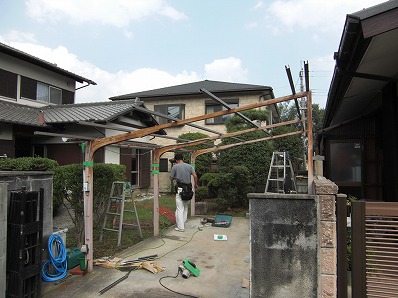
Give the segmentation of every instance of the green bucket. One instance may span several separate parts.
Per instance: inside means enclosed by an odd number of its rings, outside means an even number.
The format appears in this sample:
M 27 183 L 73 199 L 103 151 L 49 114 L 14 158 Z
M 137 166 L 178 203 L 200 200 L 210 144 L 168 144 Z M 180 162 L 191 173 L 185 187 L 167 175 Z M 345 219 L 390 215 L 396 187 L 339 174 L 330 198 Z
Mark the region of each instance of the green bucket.
M 86 262 L 85 258 L 78 258 L 79 263 L 80 267 L 81 270 L 85 271 L 86 269 Z

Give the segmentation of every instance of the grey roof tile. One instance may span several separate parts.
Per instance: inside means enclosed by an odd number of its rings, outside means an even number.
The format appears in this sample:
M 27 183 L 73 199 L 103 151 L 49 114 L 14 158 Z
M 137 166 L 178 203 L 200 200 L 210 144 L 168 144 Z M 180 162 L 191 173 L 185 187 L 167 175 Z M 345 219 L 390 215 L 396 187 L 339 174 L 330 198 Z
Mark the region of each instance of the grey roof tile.
M 40 109 L 33 107 L 26 106 L 17 104 L 12 102 L 0 101 L 0 121 L 13 124 L 20 124 L 27 125 L 40 126 L 38 123 L 38 113 Z
M 32 107 L 11 102 L 0 100 L 0 122 L 4 122 L 16 124 L 35 126 L 43 126 L 52 124 L 71 123 L 75 123 L 83 121 L 108 122 L 113 120 L 122 115 L 134 110 L 134 107 L 144 107 L 142 102 L 138 102 L 134 100 L 130 100 L 94 103 L 75 104 L 65 105 L 53 105 L 42 107 Z M 43 111 L 44 114 L 45 124 L 41 125 L 38 122 L 38 115 L 39 111 Z M 154 125 L 158 124 L 154 120 Z

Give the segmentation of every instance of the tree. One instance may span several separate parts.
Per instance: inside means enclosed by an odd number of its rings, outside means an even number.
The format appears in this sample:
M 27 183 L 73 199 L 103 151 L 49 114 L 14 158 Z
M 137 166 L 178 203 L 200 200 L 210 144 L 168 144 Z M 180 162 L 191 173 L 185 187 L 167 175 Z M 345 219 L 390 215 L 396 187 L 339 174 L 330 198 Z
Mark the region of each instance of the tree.
M 288 152 L 291 160 L 292 164 L 299 168 L 303 165 L 303 158 L 305 153 L 303 141 L 300 135 L 299 134 L 295 135 L 273 139 L 273 143 L 274 151 L 284 152 Z M 286 134 L 292 132 L 297 131 L 297 128 L 290 126 L 280 126 L 272 130 L 272 135 L 277 135 Z
M 273 148 L 272 143 L 268 141 L 263 141 L 255 143 L 237 146 L 226 150 L 220 151 L 218 154 L 218 162 L 220 174 L 229 172 L 232 166 L 243 166 L 248 169 L 250 185 L 254 187 L 257 185 L 265 185 L 268 173 L 269 165 L 272 156 Z M 227 131 L 230 132 L 239 131 L 253 127 L 250 123 L 237 116 L 231 116 L 226 123 Z M 252 110 L 241 113 L 253 121 L 259 121 L 260 123 L 268 119 L 268 111 L 260 110 Z M 261 130 L 259 131 L 244 134 L 237 137 L 241 140 L 252 140 L 266 137 L 268 134 Z M 239 142 L 236 138 L 230 138 L 222 140 L 222 145 L 231 144 Z
M 201 155 L 196 159 L 195 164 L 195 170 L 198 177 L 202 176 L 205 172 L 210 172 L 212 159 L 212 153 L 207 153 L 202 155 Z M 196 140 L 205 138 L 209 138 L 209 136 L 205 134 L 197 132 L 192 133 L 187 133 L 179 135 L 178 138 L 189 140 Z M 203 144 L 187 147 L 187 149 L 192 150 L 196 150 L 209 148 L 214 147 L 214 141 L 212 140 Z M 184 155 L 184 160 L 189 163 L 190 161 L 190 154 L 186 152 L 180 152 Z M 177 143 L 185 143 L 182 141 L 177 141 Z
M 316 135 L 321 132 L 323 123 L 325 110 L 319 107 L 319 104 L 312 104 L 312 113 L 313 137 L 314 143 L 313 141 L 314 152 L 316 152 L 317 148 Z M 298 119 L 297 109 L 294 103 L 284 102 L 277 105 L 280 112 L 280 118 L 282 122 Z M 296 124 L 292 126 L 297 128 L 301 127 L 301 124 Z M 302 117 L 307 113 L 303 114 L 303 109 L 301 112 Z

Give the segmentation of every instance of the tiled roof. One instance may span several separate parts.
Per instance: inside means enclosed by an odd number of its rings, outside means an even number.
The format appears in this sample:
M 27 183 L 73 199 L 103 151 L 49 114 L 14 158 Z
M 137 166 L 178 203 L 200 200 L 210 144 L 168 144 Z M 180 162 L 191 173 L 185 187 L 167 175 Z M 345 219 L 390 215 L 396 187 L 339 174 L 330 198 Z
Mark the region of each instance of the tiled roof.
M 218 81 L 205 80 L 202 81 L 173 86 L 145 91 L 118 96 L 111 97 L 110 100 L 132 99 L 137 97 L 141 98 L 150 97 L 166 96 L 181 95 L 188 95 L 201 94 L 200 89 L 205 89 L 213 93 L 224 92 L 259 91 L 263 91 L 268 93 L 272 93 L 272 87 L 260 85 L 245 84 L 224 82 Z
M 59 123 L 73 123 L 81 121 L 95 121 L 108 122 L 130 111 L 134 110 L 134 106 L 142 106 L 133 100 L 131 101 L 116 102 L 114 105 L 113 102 L 106 102 L 90 104 L 78 104 L 64 105 L 48 106 L 43 109 L 45 122 L 50 124 Z
M 89 84 L 96 85 L 96 83 L 91 80 L 78 75 L 59 67 L 55 64 L 51 63 L 19 50 L 2 43 L 0 43 L 0 52 L 19 59 L 41 67 L 73 79 L 78 82 L 82 83 L 85 82 Z
M 21 105 L 15 103 L 3 101 L 0 100 L 0 122 L 4 122 L 14 124 L 22 124 L 29 125 L 38 126 L 38 116 L 37 116 L 39 109 L 32 107 Z
M 111 121 L 116 118 L 131 111 L 134 111 L 134 107 L 143 107 L 142 102 L 138 102 L 134 100 L 124 101 L 120 101 L 93 103 L 62 105 L 54 105 L 42 107 L 32 107 L 15 103 L 0 100 L 0 122 L 5 122 L 14 124 L 18 124 L 34 126 L 44 126 L 59 123 L 76 123 L 82 121 L 106 122 Z M 45 123 L 44 125 L 40 125 L 38 122 L 38 115 L 40 111 L 43 111 Z

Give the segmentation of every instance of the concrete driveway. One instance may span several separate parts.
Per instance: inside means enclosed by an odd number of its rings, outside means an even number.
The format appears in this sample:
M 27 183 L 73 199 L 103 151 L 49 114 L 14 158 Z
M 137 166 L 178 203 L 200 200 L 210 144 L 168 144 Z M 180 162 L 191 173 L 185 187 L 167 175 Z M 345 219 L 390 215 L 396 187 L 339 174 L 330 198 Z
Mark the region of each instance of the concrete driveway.
M 227 228 L 204 226 L 200 231 L 200 217 L 192 217 L 187 220 L 184 232 L 175 231 L 173 227 L 165 231 L 162 237 L 148 239 L 122 252 L 118 257 L 130 260 L 152 255 L 158 255 L 157 263 L 163 267 L 165 271 L 154 274 L 144 269 L 132 271 L 127 278 L 101 295 L 98 293 L 117 280 L 126 275 L 125 271 L 94 266 L 94 272 L 83 275 L 71 275 L 60 282 L 43 282 L 42 297 L 48 298 L 53 297 L 61 298 L 82 297 L 149 297 L 249 297 L 248 283 L 250 272 L 250 243 L 249 218 L 233 217 L 231 226 Z M 200 272 L 198 277 L 192 275 L 186 279 L 179 275 L 175 278 L 178 272 L 178 267 L 186 258 L 195 263 Z M 214 234 L 227 235 L 227 240 L 214 240 Z

